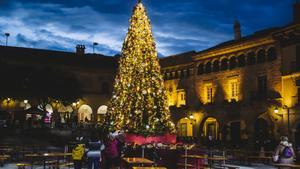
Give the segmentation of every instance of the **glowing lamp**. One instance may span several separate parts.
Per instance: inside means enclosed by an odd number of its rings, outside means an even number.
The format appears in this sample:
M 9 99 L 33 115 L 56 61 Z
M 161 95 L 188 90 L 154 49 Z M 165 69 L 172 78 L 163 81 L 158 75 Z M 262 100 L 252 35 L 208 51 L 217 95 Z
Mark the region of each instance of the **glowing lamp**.
M 274 112 L 274 113 L 278 114 L 276 113 L 279 113 L 278 107 L 275 107 Z

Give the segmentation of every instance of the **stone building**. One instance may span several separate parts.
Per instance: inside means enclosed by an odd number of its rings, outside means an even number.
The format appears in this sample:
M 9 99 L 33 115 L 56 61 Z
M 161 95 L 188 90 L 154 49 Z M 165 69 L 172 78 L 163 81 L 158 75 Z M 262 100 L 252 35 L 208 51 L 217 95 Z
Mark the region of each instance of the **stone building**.
M 234 39 L 220 44 L 208 49 L 198 52 L 189 52 L 161 59 L 162 69 L 165 79 L 165 85 L 168 95 L 168 100 L 174 121 L 177 124 L 178 134 L 180 136 L 206 137 L 211 136 L 216 139 L 235 144 L 239 144 L 244 141 L 249 140 L 259 142 L 263 142 L 267 140 L 277 139 L 280 135 L 288 135 L 300 145 L 300 108 L 299 104 L 300 82 L 300 24 L 299 20 L 300 16 L 300 3 L 294 4 L 294 21 L 286 26 L 266 29 L 244 37 L 241 34 L 241 26 L 237 20 L 234 24 Z
M 32 107 L 36 107 L 40 108 L 42 104 L 39 97 L 56 96 L 61 99 L 57 100 L 50 98 L 44 106 L 40 109 L 47 109 L 48 112 L 59 113 L 63 122 L 66 114 L 78 113 L 78 121 L 101 121 L 101 117 L 106 111 L 106 106 L 112 92 L 112 86 L 117 66 L 117 62 L 115 57 L 110 57 L 98 54 L 86 54 L 84 45 L 76 45 L 76 53 L 27 48 L 0 46 L 0 72 L 2 76 L 0 87 L 0 95 L 1 100 L 0 111 L 5 112 L 13 112 L 23 110 Z M 77 86 L 73 84 L 78 84 Z

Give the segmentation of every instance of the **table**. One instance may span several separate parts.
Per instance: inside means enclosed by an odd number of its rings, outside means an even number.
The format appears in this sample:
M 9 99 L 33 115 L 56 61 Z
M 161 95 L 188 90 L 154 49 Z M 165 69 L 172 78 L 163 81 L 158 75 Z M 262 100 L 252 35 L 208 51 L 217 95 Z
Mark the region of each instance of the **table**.
M 210 157 L 206 155 L 182 155 L 181 157 L 185 158 L 189 158 L 202 159 L 206 159 L 212 161 L 224 161 L 227 159 L 224 157 Z M 200 161 L 197 161 L 198 165 L 197 163 L 197 166 L 200 166 Z M 210 168 L 212 167 L 212 163 L 210 161 L 209 166 L 210 164 Z
M 150 165 L 154 164 L 154 162 L 148 159 L 144 158 L 137 157 L 134 157 L 130 158 L 122 158 L 122 160 L 126 162 L 129 166 L 136 165 L 142 165 L 146 164 Z
M 273 163 L 275 164 L 271 164 L 275 167 L 279 167 L 277 168 L 283 167 L 296 168 L 300 168 L 300 165 L 294 164 L 279 164 Z
M 0 151 L 6 152 L 10 152 L 13 151 L 13 148 L 0 148 Z
M 48 157 L 61 157 L 70 156 L 73 154 L 71 153 L 67 153 L 56 152 L 52 153 L 46 153 L 38 154 L 40 153 L 30 154 L 25 154 L 25 157 L 36 158 L 43 158 L 43 165 L 44 167 L 42 168 L 46 169 L 46 158 Z M 57 160 L 57 164 L 59 164 L 59 158 Z M 33 158 L 32 160 L 32 167 L 33 165 Z
M 134 167 L 131 169 L 166 169 L 168 168 L 162 167 Z
M 272 157 L 268 156 L 248 156 L 248 159 L 259 160 L 261 162 L 266 162 L 267 161 L 269 165 L 272 160 Z M 249 160 L 248 161 L 251 163 Z
M 296 168 L 299 168 L 300 169 L 300 165 L 292 164 L 275 164 L 277 163 L 273 164 L 272 165 L 279 168 L 282 167 Z

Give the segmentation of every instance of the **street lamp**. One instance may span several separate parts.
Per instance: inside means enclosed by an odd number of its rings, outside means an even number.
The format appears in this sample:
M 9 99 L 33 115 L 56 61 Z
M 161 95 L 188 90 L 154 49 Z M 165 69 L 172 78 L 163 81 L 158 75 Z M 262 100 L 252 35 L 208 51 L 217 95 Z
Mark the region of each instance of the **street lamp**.
M 8 44 L 8 38 L 10 35 L 10 33 L 5 33 L 6 41 L 6 47 Z
M 288 106 L 284 105 L 282 108 L 282 109 L 286 109 L 287 111 L 287 118 L 288 132 L 288 136 L 290 133 L 290 108 Z M 282 118 L 283 118 L 283 114 L 279 114 L 279 110 L 277 106 L 276 108 L 275 106 L 274 113 Z
M 95 46 L 99 45 L 98 44 L 97 42 L 93 42 L 93 55 L 95 52 Z

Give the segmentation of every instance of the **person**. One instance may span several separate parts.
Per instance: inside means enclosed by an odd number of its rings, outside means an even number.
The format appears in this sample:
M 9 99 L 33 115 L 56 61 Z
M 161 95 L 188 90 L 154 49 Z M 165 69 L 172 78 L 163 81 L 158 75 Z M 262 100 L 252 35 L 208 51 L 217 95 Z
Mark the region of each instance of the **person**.
M 119 143 L 117 139 L 115 134 L 109 134 L 108 136 L 108 140 L 106 142 L 105 147 L 106 145 L 105 156 L 106 158 L 105 169 L 111 169 L 111 167 L 118 167 L 120 161 L 119 156 L 120 158 L 119 149 L 118 151 Z
M 83 143 L 83 137 L 81 137 L 76 139 L 78 142 L 75 146 L 73 150 L 72 151 L 72 157 L 74 164 L 74 169 L 81 169 L 82 167 L 82 163 L 85 151 L 85 145 Z
M 274 159 L 273 157 L 274 162 L 277 162 L 281 164 L 293 164 L 293 162 L 295 154 L 291 143 L 288 142 L 288 137 L 284 136 L 283 136 L 279 139 L 281 140 L 279 144 L 275 150 L 274 155 Z
M 99 169 L 100 167 L 100 163 L 102 160 L 101 153 L 105 148 L 104 144 L 99 140 L 98 140 L 96 136 L 92 135 L 92 136 L 89 142 L 88 143 L 87 155 L 88 163 L 88 169 Z

